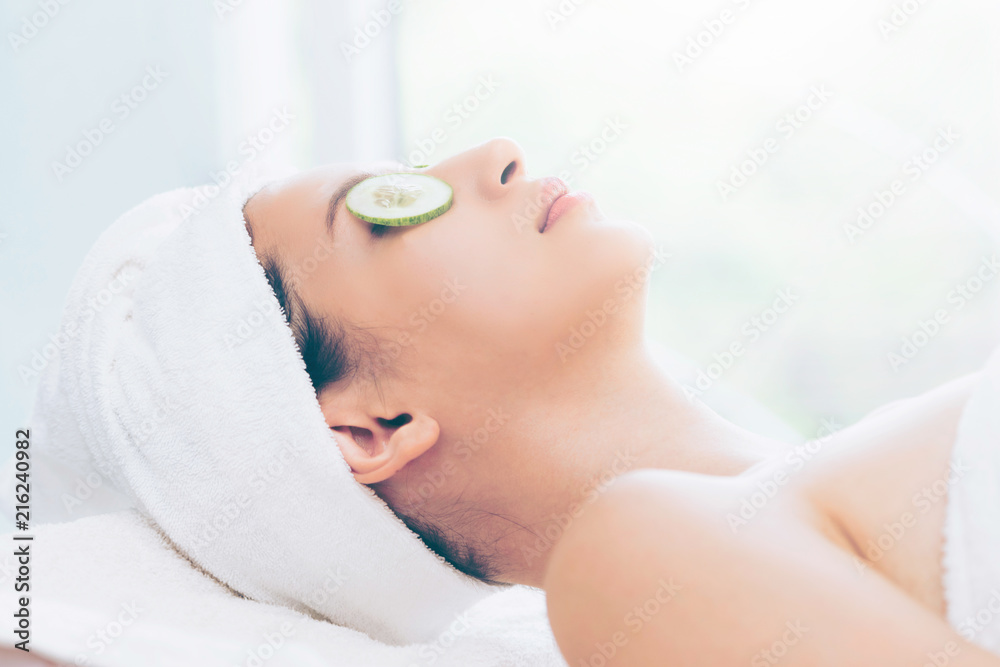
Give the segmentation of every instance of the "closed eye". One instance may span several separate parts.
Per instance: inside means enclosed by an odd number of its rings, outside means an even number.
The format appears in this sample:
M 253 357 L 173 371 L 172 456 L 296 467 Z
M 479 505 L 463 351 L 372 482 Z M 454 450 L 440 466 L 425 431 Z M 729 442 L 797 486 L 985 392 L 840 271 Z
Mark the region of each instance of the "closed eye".
M 369 224 L 369 230 L 370 236 L 376 238 L 380 238 L 384 236 L 390 232 L 394 228 L 390 226 L 370 223 Z

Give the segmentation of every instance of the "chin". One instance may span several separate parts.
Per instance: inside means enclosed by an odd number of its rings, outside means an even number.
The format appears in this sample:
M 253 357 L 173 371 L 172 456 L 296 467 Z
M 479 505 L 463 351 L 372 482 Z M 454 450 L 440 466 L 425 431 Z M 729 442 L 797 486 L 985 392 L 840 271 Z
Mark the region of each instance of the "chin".
M 629 220 L 616 220 L 608 223 L 619 231 L 621 245 L 631 250 L 632 266 L 649 261 L 657 247 L 656 240 L 648 229 L 639 223 Z
M 602 268 L 603 283 L 612 285 L 611 289 L 622 280 L 629 282 L 648 280 L 649 275 L 664 267 L 664 260 L 657 253 L 657 245 L 653 236 L 645 227 L 633 221 L 620 219 L 610 220 L 605 219 L 601 221 L 592 238 L 587 241 L 592 245 L 589 253 Z M 616 293 L 621 293 L 620 286 Z

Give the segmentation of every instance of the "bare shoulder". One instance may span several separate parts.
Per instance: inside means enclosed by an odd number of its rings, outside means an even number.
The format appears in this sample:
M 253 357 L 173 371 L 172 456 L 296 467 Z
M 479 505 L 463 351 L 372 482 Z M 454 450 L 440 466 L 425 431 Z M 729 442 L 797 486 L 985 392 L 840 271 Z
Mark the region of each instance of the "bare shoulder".
M 724 519 L 733 497 L 743 492 L 740 480 L 647 469 L 623 475 L 568 528 L 552 552 L 545 579 L 550 625 L 569 664 L 648 665 L 773 665 L 779 658 L 784 666 L 863 664 L 888 666 L 922 664 L 933 656 L 946 658 L 949 665 L 1000 666 L 1000 660 L 967 643 L 942 620 L 924 609 L 875 572 L 858 570 L 850 557 L 814 531 L 796 523 L 794 513 L 772 512 L 749 529 L 734 533 Z
M 716 478 L 673 471 L 645 469 L 620 475 L 567 529 L 552 551 L 544 580 L 550 624 L 561 650 L 570 664 L 600 664 L 604 660 L 623 665 L 661 664 L 668 655 L 679 660 L 680 653 L 662 653 L 671 644 L 670 635 L 686 632 L 690 624 L 677 617 L 684 608 L 688 609 L 704 592 L 690 591 L 694 581 L 686 569 L 698 569 L 685 563 L 692 550 L 681 547 L 682 543 L 703 545 L 705 552 L 714 552 L 712 545 L 724 540 L 724 535 L 710 536 L 720 526 L 712 519 L 719 511 L 711 497 L 711 491 L 724 496 L 726 492 Z M 657 656 L 647 663 L 640 660 L 646 653 Z
M 573 577 L 582 577 L 615 564 L 627 553 L 634 572 L 640 568 L 657 569 L 664 554 L 645 551 L 638 552 L 632 547 L 659 544 L 661 534 L 675 534 L 687 524 L 697 535 L 712 528 L 710 521 L 697 521 L 714 515 L 714 505 L 722 505 L 711 500 L 711 487 L 721 496 L 726 495 L 716 478 L 660 469 L 643 469 L 626 473 L 615 479 L 593 503 L 567 528 L 552 552 L 546 572 L 545 587 L 547 591 Z M 669 547 L 669 541 L 664 541 L 663 547 Z

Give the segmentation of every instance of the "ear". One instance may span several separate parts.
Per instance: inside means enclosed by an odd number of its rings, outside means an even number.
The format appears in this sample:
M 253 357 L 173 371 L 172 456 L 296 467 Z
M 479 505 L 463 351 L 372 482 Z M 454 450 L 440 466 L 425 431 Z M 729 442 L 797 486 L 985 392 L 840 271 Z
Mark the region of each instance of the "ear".
M 408 463 L 426 452 L 437 442 L 440 432 L 439 423 L 428 415 L 418 412 L 414 414 L 404 413 L 389 419 L 381 417 L 378 411 L 369 411 L 363 408 L 345 408 L 335 397 L 320 403 L 327 423 L 337 434 L 336 440 L 357 481 L 363 484 L 372 484 L 388 480 Z

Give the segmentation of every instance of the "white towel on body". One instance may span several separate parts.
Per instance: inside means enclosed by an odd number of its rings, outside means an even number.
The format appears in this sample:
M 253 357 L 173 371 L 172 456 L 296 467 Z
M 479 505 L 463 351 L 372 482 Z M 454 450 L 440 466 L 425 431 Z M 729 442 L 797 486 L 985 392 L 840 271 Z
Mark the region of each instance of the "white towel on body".
M 46 524 L 33 531 L 32 551 L 31 651 L 79 667 L 134 667 L 152 665 L 176 667 L 566 667 L 548 632 L 544 596 L 538 589 L 519 586 L 491 595 L 455 616 L 433 639 L 401 647 L 385 644 L 363 634 L 284 607 L 240 598 L 191 565 L 164 540 L 157 527 L 135 510 L 123 510 L 61 524 Z M 0 557 L 0 584 L 9 590 L 17 571 L 13 557 Z M 324 583 L 323 594 L 335 597 L 344 580 L 334 569 Z M 0 596 L 0 614 L 10 619 L 15 610 L 14 595 Z M 10 644 L 10 632 L 5 632 L 1 643 Z M 9 534 L 0 538 L 11 545 Z
M 982 375 L 963 409 L 952 453 L 955 481 L 948 487 L 947 512 L 944 533 L 943 581 L 949 622 L 960 634 L 984 648 L 1000 655 L 1000 347 L 996 347 L 988 361 Z

